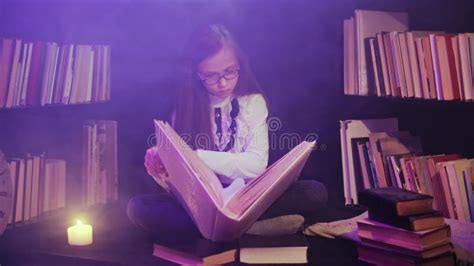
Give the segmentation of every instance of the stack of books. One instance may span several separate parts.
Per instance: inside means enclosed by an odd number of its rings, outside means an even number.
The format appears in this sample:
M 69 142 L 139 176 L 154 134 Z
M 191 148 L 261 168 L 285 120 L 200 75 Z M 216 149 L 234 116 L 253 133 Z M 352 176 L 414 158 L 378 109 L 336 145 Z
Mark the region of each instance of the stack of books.
M 393 187 L 363 190 L 359 194 L 360 203 L 368 207 L 369 218 L 358 221 L 358 235 L 361 241 L 358 247 L 358 254 L 360 260 L 378 265 L 454 265 L 455 257 L 452 251 L 450 226 L 446 224 L 442 213 L 433 209 L 433 197 Z

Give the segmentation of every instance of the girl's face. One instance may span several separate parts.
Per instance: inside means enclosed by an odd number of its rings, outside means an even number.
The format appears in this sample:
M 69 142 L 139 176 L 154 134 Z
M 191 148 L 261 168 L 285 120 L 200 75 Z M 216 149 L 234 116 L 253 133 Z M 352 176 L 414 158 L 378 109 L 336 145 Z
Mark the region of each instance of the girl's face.
M 204 86 L 210 94 L 222 98 L 224 98 L 231 95 L 235 88 L 239 77 L 239 61 L 233 49 L 227 45 L 224 45 L 217 53 L 201 61 L 197 67 L 198 74 Z

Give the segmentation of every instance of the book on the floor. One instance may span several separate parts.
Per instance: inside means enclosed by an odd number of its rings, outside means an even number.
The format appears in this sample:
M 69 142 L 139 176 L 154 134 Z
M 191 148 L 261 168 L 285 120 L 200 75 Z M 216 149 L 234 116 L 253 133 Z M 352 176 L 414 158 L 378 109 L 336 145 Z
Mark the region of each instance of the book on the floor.
M 167 260 L 182 265 L 219 265 L 227 263 L 234 262 L 236 258 L 237 250 L 238 245 L 236 241 L 230 242 L 222 242 L 218 243 L 202 238 L 192 238 L 181 240 L 177 239 L 171 240 L 163 240 L 158 243 L 154 243 L 153 250 L 153 255 L 162 259 Z
M 369 213 L 371 212 L 391 217 L 398 216 L 406 216 L 426 213 L 433 211 L 433 196 L 422 194 L 410 191 L 395 187 L 387 187 L 383 188 L 376 188 L 359 191 L 359 203 L 368 207 Z
M 362 239 L 367 239 L 379 242 L 384 242 L 393 245 L 402 247 L 416 251 L 420 251 L 446 243 L 450 243 L 451 235 L 450 227 L 446 225 L 439 227 L 422 231 L 410 231 L 368 219 L 363 219 L 358 221 L 357 220 L 358 232 L 358 236 Z
M 239 241 L 239 260 L 241 263 L 252 264 L 304 264 L 308 263 L 307 256 L 307 252 L 309 244 L 305 236 L 301 234 L 285 235 L 284 236 L 268 237 L 244 234 Z
M 413 266 L 417 265 L 424 266 L 439 266 L 451 266 L 455 266 L 455 257 L 454 253 L 450 252 L 445 253 L 432 258 L 424 259 L 417 258 L 408 256 L 404 256 L 397 253 L 389 252 L 380 249 L 367 246 L 359 245 L 357 249 L 358 251 L 358 259 L 375 265 L 394 266 Z
M 413 215 L 409 216 L 396 216 L 380 215 L 379 213 L 369 212 L 369 218 L 372 220 L 391 225 L 408 230 L 415 231 L 420 231 L 438 227 L 445 225 L 444 217 L 442 212 L 438 211 L 434 211 L 422 214 Z
M 452 243 L 443 243 L 440 245 L 421 250 L 412 250 L 408 248 L 393 245 L 383 242 L 375 241 L 368 239 L 360 239 L 363 241 L 358 244 L 361 246 L 378 249 L 400 255 L 414 258 L 419 259 L 425 259 L 434 257 L 438 256 L 447 252 L 451 252 L 453 249 Z
M 224 189 L 216 174 L 209 168 L 174 130 L 171 126 L 164 122 L 155 120 L 158 153 L 167 171 L 167 175 L 160 178 L 155 177 L 158 183 L 164 182 L 169 189 L 177 198 L 197 226 L 202 235 L 208 239 L 216 241 L 223 241 L 235 239 L 244 233 L 263 213 L 299 176 L 309 156 L 315 145 L 315 141 L 311 142 L 303 141 L 276 162 L 270 166 L 259 176 L 254 178 L 249 182 L 245 184 L 243 179 L 237 179 L 228 187 Z

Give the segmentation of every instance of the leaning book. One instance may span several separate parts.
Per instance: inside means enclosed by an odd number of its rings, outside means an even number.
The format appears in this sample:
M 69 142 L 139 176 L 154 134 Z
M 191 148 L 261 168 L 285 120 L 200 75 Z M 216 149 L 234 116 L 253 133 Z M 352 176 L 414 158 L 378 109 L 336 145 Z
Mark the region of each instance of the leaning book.
M 201 233 L 205 238 L 215 241 L 226 241 L 235 239 L 242 235 L 299 176 L 311 152 L 315 146 L 315 142 L 303 141 L 276 162 L 270 166 L 259 176 L 244 184 L 243 180 L 237 181 L 231 185 L 233 193 L 229 193 L 229 188 L 224 189 L 215 173 L 209 168 L 174 130 L 170 125 L 162 121 L 155 120 L 155 124 L 158 153 L 167 171 L 167 175 L 156 182 L 164 183 L 175 196 L 193 220 Z

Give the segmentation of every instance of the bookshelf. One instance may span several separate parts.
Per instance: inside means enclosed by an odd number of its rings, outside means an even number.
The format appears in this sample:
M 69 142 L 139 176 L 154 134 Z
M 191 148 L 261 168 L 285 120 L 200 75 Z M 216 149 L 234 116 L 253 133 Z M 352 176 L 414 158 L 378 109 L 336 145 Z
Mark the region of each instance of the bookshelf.
M 111 59 L 110 46 L 102 45 L 66 44 L 53 41 L 29 41 L 16 36 L 2 36 L 0 55 L 0 111 L 2 119 L 1 148 L 8 156 L 13 197 L 13 210 L 9 223 L 12 226 L 32 223 L 62 209 L 74 209 L 109 203 L 117 199 L 117 121 L 106 120 L 98 120 L 110 101 L 110 63 Z
M 392 128 L 399 122 L 384 120 L 347 120 L 341 121 L 342 160 L 344 168 L 344 191 L 346 204 L 357 203 L 357 190 L 376 187 L 394 186 L 434 196 L 436 209 L 443 212 L 445 217 L 474 223 L 474 203 L 472 199 L 474 195 L 470 161 L 463 158 L 472 158 L 472 147 L 468 145 L 454 147 L 456 142 L 470 137 L 462 131 L 453 131 L 453 123 L 462 123 L 456 116 L 472 112 L 472 87 L 473 83 L 470 42 L 471 33 L 452 34 L 441 31 L 416 31 L 408 27 L 408 13 L 370 10 L 355 10 L 353 17 L 344 20 L 344 95 L 364 106 L 383 104 L 396 106 L 398 110 L 392 117 L 399 117 L 403 119 L 416 118 L 423 120 L 418 123 L 408 122 L 409 127 L 400 127 L 409 132 L 404 133 Z M 426 135 L 428 144 L 419 145 L 425 141 L 417 137 Z

